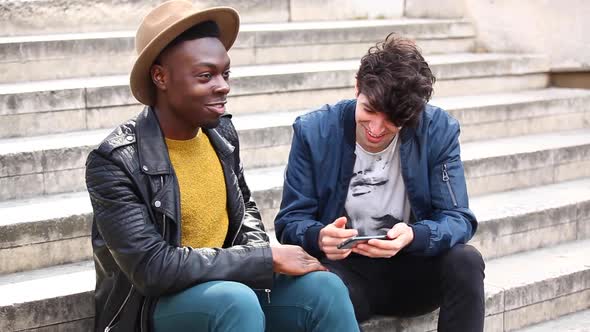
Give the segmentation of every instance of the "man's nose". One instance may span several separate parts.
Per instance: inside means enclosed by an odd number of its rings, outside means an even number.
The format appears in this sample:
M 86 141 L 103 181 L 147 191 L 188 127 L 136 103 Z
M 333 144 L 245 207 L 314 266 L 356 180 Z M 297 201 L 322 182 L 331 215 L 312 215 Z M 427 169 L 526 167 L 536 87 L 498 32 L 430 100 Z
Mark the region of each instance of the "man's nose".
M 385 126 L 387 119 L 385 114 L 383 113 L 378 112 L 371 121 L 370 124 L 370 129 L 372 133 L 377 135 L 381 134 L 384 130 L 385 132 Z
M 225 95 L 229 93 L 230 89 L 229 82 L 220 75 L 217 79 L 216 86 L 215 84 L 214 92 L 218 94 L 223 94 Z

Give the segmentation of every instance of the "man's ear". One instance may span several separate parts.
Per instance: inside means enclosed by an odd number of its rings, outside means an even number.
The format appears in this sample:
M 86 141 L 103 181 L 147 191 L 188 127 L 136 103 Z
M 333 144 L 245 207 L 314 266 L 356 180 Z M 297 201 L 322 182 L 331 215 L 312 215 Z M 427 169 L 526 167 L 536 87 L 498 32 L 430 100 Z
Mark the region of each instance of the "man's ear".
M 161 90 L 166 91 L 167 89 L 167 75 L 166 71 L 163 66 L 158 64 L 154 64 L 150 69 L 150 74 L 152 81 L 157 88 Z

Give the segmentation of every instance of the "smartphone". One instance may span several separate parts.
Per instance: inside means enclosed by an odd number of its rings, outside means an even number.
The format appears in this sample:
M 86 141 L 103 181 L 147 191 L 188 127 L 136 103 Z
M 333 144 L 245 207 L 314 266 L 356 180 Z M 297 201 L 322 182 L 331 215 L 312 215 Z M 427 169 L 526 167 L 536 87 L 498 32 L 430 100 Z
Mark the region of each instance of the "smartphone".
M 384 240 L 388 239 L 387 235 L 375 235 L 371 236 L 359 236 L 350 238 L 344 241 L 337 246 L 338 249 L 349 249 L 353 247 L 356 243 L 361 242 L 366 242 L 371 239 L 377 239 Z

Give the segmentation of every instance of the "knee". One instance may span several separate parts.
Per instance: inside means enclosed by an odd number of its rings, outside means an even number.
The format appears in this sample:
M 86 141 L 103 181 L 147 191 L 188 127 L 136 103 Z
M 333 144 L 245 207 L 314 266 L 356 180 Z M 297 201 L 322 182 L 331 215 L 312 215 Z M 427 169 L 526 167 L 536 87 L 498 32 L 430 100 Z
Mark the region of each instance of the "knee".
M 237 282 L 225 281 L 215 283 L 206 289 L 202 294 L 201 303 L 208 303 L 214 306 L 214 315 L 217 320 L 224 320 L 230 317 L 239 321 L 240 319 L 249 320 L 263 320 L 264 314 L 258 300 L 258 298 L 254 291 L 247 286 Z
M 332 302 L 332 305 L 341 305 L 350 302 L 348 289 L 340 278 L 336 274 L 329 272 L 313 272 L 304 276 L 307 288 L 321 301 L 328 301 Z
M 241 311 L 242 309 L 250 311 L 256 308 L 260 309 L 259 301 L 254 291 L 242 283 L 228 281 L 219 283 L 208 289 L 204 294 L 205 300 L 220 304 L 223 307 L 229 310 Z
M 239 330 L 239 326 L 247 326 L 249 331 L 264 331 L 264 314 L 255 293 L 248 287 L 240 283 L 227 281 L 211 281 L 191 287 L 179 293 L 159 299 L 154 317 L 154 321 L 158 322 L 160 329 L 155 330 L 193 330 L 197 329 L 228 330 Z M 172 329 L 165 327 L 170 324 L 179 328 Z
M 447 272 L 447 275 L 451 275 L 460 281 L 476 281 L 480 279 L 483 281 L 485 265 L 482 255 L 477 249 L 469 245 L 456 245 L 447 252 L 443 260 L 444 267 L 442 268 Z
M 316 286 L 320 292 L 323 292 L 337 294 L 342 294 L 349 295 L 346 287 L 340 278 L 336 274 L 329 272 L 319 271 L 317 272 L 313 272 L 306 275 L 305 274 L 306 282 Z
M 313 272 L 303 276 L 306 277 L 305 283 L 306 294 L 310 294 L 311 298 L 311 315 L 309 315 L 308 330 L 315 331 L 349 331 L 356 330 L 358 325 L 355 316 L 355 310 L 349 295 L 348 289 L 339 276 L 330 272 Z

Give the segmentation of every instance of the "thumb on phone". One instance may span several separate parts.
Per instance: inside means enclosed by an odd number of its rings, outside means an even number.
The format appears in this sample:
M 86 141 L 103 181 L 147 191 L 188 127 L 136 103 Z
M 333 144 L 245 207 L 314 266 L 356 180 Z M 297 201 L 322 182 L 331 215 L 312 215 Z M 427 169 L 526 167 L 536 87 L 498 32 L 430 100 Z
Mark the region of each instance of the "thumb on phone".
M 402 222 L 395 224 L 387 233 L 388 238 L 391 239 L 395 239 L 404 234 L 408 232 L 409 228 L 410 229 L 408 225 Z
M 346 228 L 347 218 L 343 216 L 336 219 L 333 223 L 334 226 L 338 228 Z

